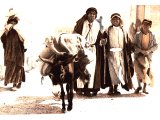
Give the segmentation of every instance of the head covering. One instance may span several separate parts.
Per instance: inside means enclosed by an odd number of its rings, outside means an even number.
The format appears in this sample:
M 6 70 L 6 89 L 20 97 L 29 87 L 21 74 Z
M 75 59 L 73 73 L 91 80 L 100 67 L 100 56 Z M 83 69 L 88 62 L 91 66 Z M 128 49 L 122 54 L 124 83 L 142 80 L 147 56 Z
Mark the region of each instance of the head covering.
M 91 11 L 95 11 L 96 15 L 97 18 L 97 9 L 93 7 L 91 7 L 87 9 L 85 14 L 77 21 L 73 31 L 73 33 L 77 33 L 82 34 L 83 24 L 86 19 L 87 21 L 88 15 Z
M 123 21 L 120 14 L 118 13 L 113 13 L 111 16 L 111 22 L 112 24 L 112 20 L 114 17 L 118 17 L 120 20 L 119 26 L 123 27 L 121 26 L 123 26 Z
M 13 16 L 17 14 L 16 13 L 14 9 L 12 8 L 10 8 L 6 16 L 7 17 Z
M 142 22 L 143 25 L 145 23 L 150 26 L 152 25 L 152 21 L 148 19 L 144 19 Z
M 121 15 L 118 13 L 114 13 L 111 15 L 111 19 L 114 19 L 112 18 L 117 17 L 121 19 Z
M 16 12 L 12 9 L 14 8 L 10 8 L 8 14 L 5 16 L 8 17 L 7 24 L 11 23 L 13 21 L 17 24 L 20 19 L 17 17 Z
M 86 14 L 88 14 L 92 11 L 95 11 L 96 15 L 97 13 L 97 9 L 93 7 L 91 7 L 86 10 Z

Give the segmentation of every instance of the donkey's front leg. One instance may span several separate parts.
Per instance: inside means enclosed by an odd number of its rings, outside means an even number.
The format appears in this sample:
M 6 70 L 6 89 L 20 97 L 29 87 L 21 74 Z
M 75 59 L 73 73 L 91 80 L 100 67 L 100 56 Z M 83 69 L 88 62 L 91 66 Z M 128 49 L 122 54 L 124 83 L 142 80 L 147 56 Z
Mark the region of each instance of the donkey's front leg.
M 65 113 L 66 110 L 65 105 L 65 97 L 64 99 L 65 95 L 64 88 L 63 87 L 63 83 L 59 86 L 61 86 L 61 93 L 62 105 L 62 113 Z
M 72 110 L 73 105 L 72 100 L 73 102 L 73 86 L 74 72 L 74 63 L 69 63 L 71 64 L 68 64 L 69 71 L 67 72 L 66 77 L 67 85 L 66 86 L 68 101 L 68 105 L 67 110 L 70 111 Z
M 71 111 L 73 106 L 73 102 L 72 104 L 73 98 L 73 94 L 72 83 L 70 83 L 66 85 L 67 95 L 68 100 L 68 104 L 67 111 Z

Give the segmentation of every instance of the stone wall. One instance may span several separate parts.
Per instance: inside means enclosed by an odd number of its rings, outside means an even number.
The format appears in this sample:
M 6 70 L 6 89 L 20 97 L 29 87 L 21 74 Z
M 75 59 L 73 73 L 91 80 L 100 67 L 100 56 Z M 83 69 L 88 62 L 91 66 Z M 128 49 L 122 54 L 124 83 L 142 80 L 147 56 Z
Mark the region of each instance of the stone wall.
M 137 20 L 135 19 L 140 19 L 141 21 L 145 18 L 152 20 L 152 24 L 153 23 L 151 28 L 152 32 L 154 32 L 156 36 L 158 42 L 159 40 L 160 42 L 160 31 L 159 33 L 160 25 L 160 5 L 132 5 L 131 7 L 131 11 L 130 13 L 131 17 L 131 21 L 134 22 Z

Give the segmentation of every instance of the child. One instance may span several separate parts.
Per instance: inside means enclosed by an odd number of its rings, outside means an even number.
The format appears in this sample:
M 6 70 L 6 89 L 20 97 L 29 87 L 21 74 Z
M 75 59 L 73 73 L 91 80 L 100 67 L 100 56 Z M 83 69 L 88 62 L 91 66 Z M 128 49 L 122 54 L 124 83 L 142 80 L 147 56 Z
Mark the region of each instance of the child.
M 141 89 L 143 93 L 148 94 L 148 90 L 147 92 L 146 87 L 149 79 L 153 84 L 153 77 L 151 67 L 152 55 L 155 50 L 156 50 L 158 45 L 157 45 L 155 36 L 153 34 L 149 29 L 151 28 L 152 22 L 151 20 L 145 19 L 142 22 L 142 26 L 139 33 L 138 31 L 134 37 L 133 41 L 134 51 L 134 61 L 135 71 L 137 78 L 138 82 L 138 86 L 134 93 L 138 94 Z M 141 81 L 143 84 L 143 88 L 142 90 Z
M 126 32 L 124 31 L 121 16 L 119 13 L 115 13 L 111 15 L 111 24 L 105 32 L 104 30 L 103 37 L 105 41 L 107 39 L 106 43 L 106 47 L 107 63 L 108 66 L 106 70 L 104 69 L 106 72 L 105 78 L 107 86 L 109 86 L 108 96 L 109 95 L 117 95 L 121 94 L 119 90 L 118 92 L 118 85 L 121 84 L 124 89 L 128 91 L 128 90 L 132 88 L 132 85 L 131 78 L 133 75 L 133 69 L 131 55 L 131 50 L 129 46 L 130 44 L 128 36 Z M 103 38 L 101 41 L 102 45 L 103 43 Z M 110 76 L 110 78 L 107 77 Z

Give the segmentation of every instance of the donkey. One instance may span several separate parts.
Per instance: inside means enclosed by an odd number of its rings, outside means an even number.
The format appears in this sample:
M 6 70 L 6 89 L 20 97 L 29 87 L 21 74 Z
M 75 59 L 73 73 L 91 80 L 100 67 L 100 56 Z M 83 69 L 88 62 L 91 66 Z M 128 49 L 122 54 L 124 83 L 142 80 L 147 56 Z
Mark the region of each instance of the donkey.
M 48 69 L 47 67 L 43 67 L 41 68 L 41 73 L 42 76 L 46 76 L 48 75 L 52 81 L 52 84 L 55 85 L 59 84 L 61 88 L 62 109 L 63 114 L 66 110 L 65 105 L 65 100 L 64 98 L 65 94 L 63 86 L 64 83 L 66 83 L 66 89 L 67 93 L 68 105 L 67 109 L 68 111 L 72 110 L 73 105 L 72 100 L 73 102 L 73 89 L 74 81 L 79 77 L 83 78 L 85 82 L 89 82 L 90 76 L 86 69 L 86 65 L 90 63 L 89 59 L 87 59 L 87 54 L 86 56 L 82 45 L 81 44 L 81 36 L 78 34 L 61 34 L 58 39 L 52 37 L 52 42 L 46 44 L 47 53 L 40 54 L 39 57 L 41 61 L 43 61 L 44 64 L 48 64 L 42 66 L 48 66 Z M 44 58 L 48 52 L 49 54 L 50 54 L 48 58 Z M 44 70 L 42 70 L 42 69 L 46 69 Z

